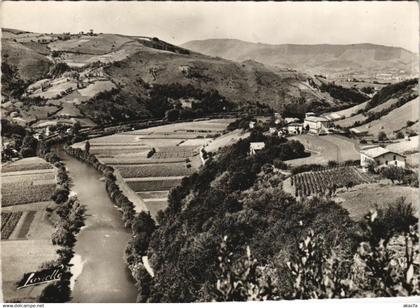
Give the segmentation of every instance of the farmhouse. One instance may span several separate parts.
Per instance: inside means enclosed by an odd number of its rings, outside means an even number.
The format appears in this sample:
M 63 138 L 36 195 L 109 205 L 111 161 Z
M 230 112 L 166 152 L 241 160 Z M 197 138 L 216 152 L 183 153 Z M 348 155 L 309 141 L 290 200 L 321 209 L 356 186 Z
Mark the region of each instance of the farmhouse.
M 265 148 L 265 143 L 263 142 L 251 142 L 250 145 L 250 155 L 255 155 L 257 151 L 259 151 Z
M 360 161 L 361 163 L 361 167 L 366 171 L 370 164 L 374 164 L 378 168 L 394 165 L 400 167 L 405 168 L 405 156 L 389 150 L 382 147 L 373 147 L 360 152 L 361 157 Z
M 307 114 L 304 120 L 304 128 L 310 132 L 315 134 L 326 133 L 328 132 L 328 127 L 330 122 L 327 118 L 310 115 Z

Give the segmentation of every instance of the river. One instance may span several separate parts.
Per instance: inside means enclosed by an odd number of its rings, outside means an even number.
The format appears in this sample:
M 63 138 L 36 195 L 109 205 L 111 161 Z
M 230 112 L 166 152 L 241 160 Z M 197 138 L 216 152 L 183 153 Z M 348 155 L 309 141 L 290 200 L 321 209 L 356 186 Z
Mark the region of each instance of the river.
M 77 303 L 95 302 L 104 303 L 108 302 L 115 303 L 134 303 L 136 299 L 136 289 L 134 285 L 135 281 L 131 276 L 123 258 L 125 248 L 130 236 L 129 232 L 123 225 L 120 213 L 109 198 L 105 189 L 105 183 L 99 179 L 103 176 L 90 166 L 68 155 L 60 149 L 59 154 L 65 163 L 72 181 L 71 190 L 75 192 L 81 204 L 86 206 L 86 214 L 85 227 L 78 233 L 75 248 L 76 257 L 72 260 L 74 267 L 73 273 L 77 272 L 72 295 L 72 302 Z

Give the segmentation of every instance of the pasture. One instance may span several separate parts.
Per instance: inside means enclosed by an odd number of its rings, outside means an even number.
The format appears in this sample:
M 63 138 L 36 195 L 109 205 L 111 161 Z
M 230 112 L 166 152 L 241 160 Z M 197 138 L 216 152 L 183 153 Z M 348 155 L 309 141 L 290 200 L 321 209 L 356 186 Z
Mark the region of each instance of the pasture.
M 415 122 L 419 120 L 419 99 L 417 98 L 406 103 L 400 107 L 393 110 L 389 113 L 385 115 L 377 120 L 372 121 L 356 128 L 362 131 L 367 130 L 372 136 L 377 136 L 380 131 L 384 131 L 387 135 L 391 135 L 392 133 L 401 129 L 405 126 L 407 121 Z
M 348 210 L 351 218 L 358 220 L 362 219 L 371 209 L 380 208 L 384 208 L 390 202 L 392 202 L 401 197 L 405 197 L 407 202 L 410 202 L 415 208 L 419 209 L 418 198 L 419 189 L 411 187 L 378 183 L 373 183 L 371 184 L 363 184 L 352 188 L 347 191 L 343 190 L 337 193 L 335 200 L 344 208 Z
M 338 162 L 343 162 L 347 160 L 355 160 L 360 159 L 359 146 L 357 141 L 342 136 L 328 135 L 323 136 L 311 135 L 299 135 L 288 138 L 291 140 L 296 140 L 301 142 L 306 147 L 304 148 L 312 154 L 307 157 L 290 160 L 286 162 L 292 166 L 296 166 L 304 164 L 326 164 L 329 160 L 334 160 Z

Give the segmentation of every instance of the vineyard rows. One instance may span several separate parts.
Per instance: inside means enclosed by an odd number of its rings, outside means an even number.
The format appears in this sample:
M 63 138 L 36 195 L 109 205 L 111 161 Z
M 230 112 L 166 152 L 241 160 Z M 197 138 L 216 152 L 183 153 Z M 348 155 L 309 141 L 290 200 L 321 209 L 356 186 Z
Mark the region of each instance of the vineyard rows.
M 7 213 L 1 213 L 1 239 L 3 240 L 8 239 L 14 230 L 22 215 L 22 212 L 11 212 Z
M 291 177 L 291 185 L 295 188 L 295 197 L 302 197 L 317 194 L 324 194 L 327 190 L 331 191 L 337 188 L 344 187 L 349 187 L 360 184 L 370 182 L 369 177 L 366 175 L 360 172 L 354 167 L 339 167 L 320 171 L 313 171 L 300 173 Z

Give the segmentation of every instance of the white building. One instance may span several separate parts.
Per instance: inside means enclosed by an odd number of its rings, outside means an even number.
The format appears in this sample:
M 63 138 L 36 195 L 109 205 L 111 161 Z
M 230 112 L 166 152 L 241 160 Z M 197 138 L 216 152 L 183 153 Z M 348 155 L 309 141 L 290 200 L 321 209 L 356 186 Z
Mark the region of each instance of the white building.
M 256 122 L 254 121 L 250 121 L 249 124 L 249 128 L 251 129 L 255 128 L 255 126 Z
M 300 119 L 298 118 L 287 117 L 285 118 L 284 119 L 285 123 L 287 124 L 300 122 Z
M 400 167 L 405 168 L 406 160 L 405 156 L 389 150 L 385 148 L 377 146 L 379 147 L 375 147 L 363 150 L 360 153 L 361 157 L 360 158 L 361 167 L 366 170 L 372 162 L 376 168 L 382 168 L 388 166 L 396 166 Z
M 309 132 L 316 134 L 324 133 L 328 133 L 328 127 L 330 122 L 327 118 L 323 117 L 319 117 L 310 115 L 305 117 L 303 127 L 304 125 L 305 130 L 309 129 Z
M 274 127 L 270 127 L 269 130 L 269 134 L 273 134 L 277 133 L 277 129 Z
M 287 130 L 288 134 L 301 134 L 303 131 L 303 124 L 301 123 L 290 123 L 292 124 L 288 124 L 285 128 Z
M 251 142 L 250 145 L 250 155 L 255 155 L 257 151 L 259 151 L 265 148 L 265 143 L 263 142 Z

